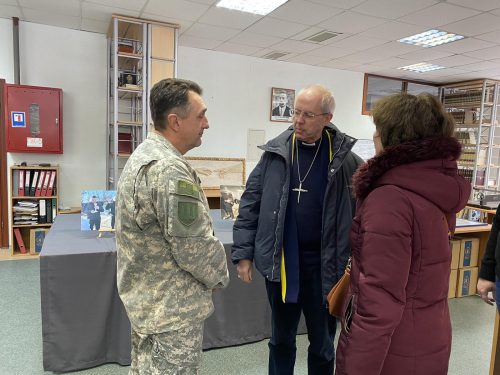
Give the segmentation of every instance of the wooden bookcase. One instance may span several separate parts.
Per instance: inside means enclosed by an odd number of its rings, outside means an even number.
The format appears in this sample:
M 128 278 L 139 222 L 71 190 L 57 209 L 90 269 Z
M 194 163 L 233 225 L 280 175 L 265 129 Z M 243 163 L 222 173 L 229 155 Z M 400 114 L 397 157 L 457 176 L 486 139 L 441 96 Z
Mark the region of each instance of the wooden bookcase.
M 39 256 L 33 247 L 36 232 L 50 229 L 54 220 L 58 213 L 59 201 L 59 166 L 46 167 L 36 166 L 12 166 L 10 169 L 10 181 L 11 207 L 9 215 L 9 227 L 11 235 L 11 243 L 10 248 L 12 256 L 26 257 L 35 256 Z M 51 196 L 43 195 L 35 196 L 39 185 L 40 177 L 43 173 L 44 179 L 50 173 L 48 181 L 47 190 L 48 190 L 53 173 L 55 173 Z M 15 209 L 20 206 L 19 202 L 26 202 L 32 205 L 31 212 L 20 212 Z M 25 252 L 21 251 L 16 234 L 18 230 L 25 247 Z M 20 195 L 20 191 L 19 187 L 21 173 L 23 176 L 23 195 Z M 41 184 L 40 194 L 44 193 L 44 180 Z M 40 203 L 45 204 L 45 210 L 40 210 Z M 30 177 L 30 181 L 26 183 L 26 177 L 29 173 Z M 19 216 L 23 216 L 24 219 L 18 221 Z M 45 219 L 39 214 L 45 213 Z M 30 191 L 26 192 L 28 185 Z M 31 216 L 30 220 L 25 218 Z M 49 206 L 51 209 L 49 213 Z

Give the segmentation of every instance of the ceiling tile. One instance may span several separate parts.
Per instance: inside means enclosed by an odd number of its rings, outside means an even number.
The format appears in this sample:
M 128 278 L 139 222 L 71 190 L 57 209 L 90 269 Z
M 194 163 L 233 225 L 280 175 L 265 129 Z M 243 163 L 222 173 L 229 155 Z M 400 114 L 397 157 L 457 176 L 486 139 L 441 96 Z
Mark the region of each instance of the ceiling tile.
M 107 34 L 109 27 L 110 23 L 107 21 L 101 21 L 93 19 L 82 18 L 81 23 L 81 30 L 99 33 L 106 34 Z
M 190 2 L 182 0 L 149 0 L 144 9 L 144 13 L 156 14 L 170 17 L 183 19 L 191 21 L 195 21 L 205 13 L 209 7 L 209 5 Z
M 469 0 L 448 0 L 449 3 L 452 3 L 466 7 L 479 10 L 482 11 L 489 11 L 499 7 L 499 3 L 498 0 L 475 0 L 473 1 Z
M 262 49 L 260 47 L 250 46 L 240 44 L 236 43 L 227 42 L 218 46 L 216 49 L 218 51 L 231 53 L 243 55 L 250 55 Z
M 324 28 L 315 27 L 311 27 L 301 32 L 290 37 L 290 39 L 299 40 L 304 40 L 314 35 L 324 31 L 330 31 L 334 32 L 332 30 L 328 30 Z M 316 44 L 321 45 L 327 45 L 333 43 L 334 41 L 338 41 L 350 36 L 352 34 L 341 33 L 340 34 L 332 38 Z
M 412 25 L 396 21 L 391 21 L 379 26 L 373 28 L 369 30 L 362 33 L 361 35 L 384 39 L 392 40 L 396 40 L 422 32 L 426 30 L 424 27 L 420 26 Z
M 499 30 L 479 35 L 478 35 L 475 37 L 482 40 L 491 41 L 489 42 L 499 43 L 500 41 L 500 30 Z
M 330 43 L 331 46 L 359 51 L 367 49 L 376 46 L 384 44 L 388 42 L 387 40 L 371 38 L 366 36 L 364 37 L 357 35 L 353 36 L 349 36 L 337 42 Z
M 53 13 L 71 16 L 80 17 L 81 15 L 81 4 L 79 0 L 46 0 L 42 1 L 38 0 L 19 0 L 19 3 L 22 8 L 28 8 L 36 10 L 40 10 L 47 13 Z
M 425 62 L 431 61 L 437 59 L 441 59 L 448 56 L 451 56 L 452 54 L 447 52 L 434 50 L 431 48 L 423 48 L 422 46 L 421 50 L 399 55 L 400 58 L 411 60 L 419 60 Z
M 365 65 L 360 65 L 349 68 L 349 70 L 354 71 L 365 73 L 376 73 L 382 70 L 383 69 L 378 66 L 376 66 L 368 64 L 363 64 Z
M 299 24 L 294 22 L 290 22 L 276 19 L 268 17 L 265 17 L 247 29 L 249 31 L 278 37 L 287 38 L 298 33 L 303 31 L 308 28 L 306 25 Z
M 409 65 L 411 64 L 411 62 L 407 60 L 396 57 L 392 57 L 384 60 L 380 60 L 372 63 L 373 65 L 385 68 L 396 68 Z
M 184 20 L 177 18 L 173 18 L 156 15 L 155 14 L 143 13 L 141 17 L 145 19 L 153 20 L 156 21 L 163 22 L 180 25 L 180 34 L 181 34 L 187 30 L 194 23 L 191 21 Z
M 255 15 L 238 11 L 222 8 L 212 7 L 197 21 L 202 23 L 233 28 L 242 30 L 246 28 L 259 20 L 262 16 Z
M 445 76 L 452 75 L 470 73 L 467 71 L 462 69 L 456 68 L 445 68 L 447 69 L 443 69 L 422 73 L 429 77 L 436 76 Z
M 179 45 L 189 47 L 205 49 L 213 49 L 217 47 L 219 45 L 223 43 L 223 41 L 218 40 L 208 39 L 191 36 L 185 35 L 185 34 L 180 36 L 179 41 Z
M 460 66 L 458 67 L 461 69 L 472 71 L 474 72 L 477 71 L 487 70 L 500 68 L 500 59 L 498 62 L 492 61 L 483 61 L 476 63 Z
M 433 60 L 432 63 L 448 67 L 453 67 L 460 66 L 468 64 L 471 64 L 480 63 L 482 60 L 467 56 L 463 55 L 453 55 L 447 57 Z
M 317 44 L 307 42 L 291 40 L 284 40 L 269 47 L 276 50 L 286 52 L 304 53 L 318 48 Z
M 446 3 L 440 3 L 435 5 L 401 18 L 400 21 L 412 24 L 423 26 L 430 28 L 436 27 L 458 21 L 479 14 L 480 12 Z
M 348 55 L 353 53 L 355 51 L 344 49 L 328 46 L 323 46 L 319 48 L 308 52 L 308 54 L 316 56 L 325 57 L 327 57 L 333 59 Z
M 222 41 L 228 40 L 238 34 L 240 30 L 223 27 L 203 24 L 199 23 L 195 23 L 187 30 L 182 34 L 191 36 L 217 40 Z
M 19 6 L 17 0 L 2 0 L 2 4 L 3 6 L 7 5 L 12 6 L 17 6 L 15 7 Z
M 368 52 L 357 52 L 352 54 L 348 55 L 342 57 L 342 60 L 362 64 L 370 63 L 378 60 L 382 60 L 384 58 L 379 56 L 374 56 L 374 55 Z
M 330 68 L 341 69 L 348 69 L 349 67 L 353 67 L 358 65 L 358 64 L 341 60 L 339 59 L 334 59 L 336 60 L 331 60 L 317 65 Z
M 111 14 L 118 14 L 128 16 L 139 17 L 139 11 L 123 9 L 96 4 L 92 3 L 84 2 L 82 5 L 82 18 L 86 18 L 91 19 L 109 22 L 111 21 Z
M 500 8 L 496 9 L 489 12 L 495 15 L 500 16 Z
M 408 53 L 417 51 L 421 51 L 423 48 L 418 46 L 410 45 L 393 41 L 388 43 L 370 48 L 364 51 L 376 56 L 383 58 L 387 58 L 393 56 L 397 56 Z
M 244 31 L 229 40 L 234 43 L 239 43 L 251 46 L 260 47 L 268 47 L 281 41 L 284 39 L 245 31 Z
M 16 6 L 2 5 L 0 5 L 0 18 L 8 18 L 17 17 L 21 19 L 23 19 L 20 8 Z
M 461 53 L 473 51 L 490 47 L 492 47 L 496 44 L 493 43 L 473 38 L 466 38 L 461 40 L 449 43 L 449 44 L 442 45 L 435 47 L 431 47 L 434 49 L 444 51 L 448 51 L 454 53 Z
M 383 24 L 388 21 L 384 20 L 386 19 L 377 18 L 356 13 L 349 11 L 343 13 L 335 16 L 323 22 L 318 25 L 319 27 L 323 27 L 329 30 L 337 32 L 348 33 L 355 34 L 373 27 Z
M 481 59 L 486 60 L 490 60 L 500 58 L 500 46 L 494 46 L 496 47 L 492 47 L 475 51 L 465 53 L 465 55 L 472 57 Z
M 343 12 L 343 10 L 339 8 L 335 8 L 318 4 L 295 0 L 291 0 L 278 8 L 270 14 L 271 17 L 283 20 L 296 22 L 309 25 L 314 25 L 335 15 Z
M 74 29 L 80 29 L 80 17 L 70 16 L 66 15 L 56 14 L 52 12 L 46 12 L 27 8 L 23 8 L 23 12 L 26 21 L 67 28 Z
M 498 79 L 500 79 L 500 69 L 494 69 L 492 70 L 487 70 L 479 72 L 483 78 Z
M 147 1 L 148 0 L 83 0 L 82 5 L 86 3 L 91 3 L 103 5 L 121 9 L 125 9 L 129 10 L 138 11 L 142 10 Z
M 327 61 L 331 59 L 324 57 L 318 56 L 314 56 L 307 54 L 302 54 L 287 60 L 289 62 L 299 63 L 309 65 L 318 65 Z
M 326 5 L 329 6 L 337 7 L 343 9 L 350 9 L 362 3 L 367 0 L 307 0 L 305 1 L 309 2 Z
M 396 19 L 413 12 L 417 11 L 435 4 L 435 0 L 421 0 L 417 1 L 411 0 L 369 0 L 351 9 L 353 11 L 372 16 L 390 19 Z
M 217 3 L 220 0 L 189 0 L 196 3 L 206 4 L 209 5 Z
M 500 29 L 500 17 L 488 13 L 485 13 L 460 21 L 446 25 L 445 25 L 444 29 L 449 32 L 457 33 L 466 36 L 474 36 L 486 33 Z

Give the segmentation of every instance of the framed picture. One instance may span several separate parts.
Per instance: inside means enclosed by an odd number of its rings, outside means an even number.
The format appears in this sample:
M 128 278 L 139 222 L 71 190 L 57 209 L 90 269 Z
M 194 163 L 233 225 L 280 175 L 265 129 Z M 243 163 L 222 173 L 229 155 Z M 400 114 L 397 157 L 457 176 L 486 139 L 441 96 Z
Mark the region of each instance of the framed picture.
M 81 230 L 84 231 L 115 230 L 116 195 L 116 191 L 106 190 L 87 190 L 81 192 Z
M 42 248 L 45 237 L 49 230 L 48 228 L 37 228 L 35 229 L 31 229 L 30 232 L 30 254 L 39 254 Z
M 279 88 L 274 88 L 273 86 L 271 94 L 271 101 L 270 120 L 277 122 L 292 122 L 292 118 L 294 109 L 295 94 L 295 90 L 291 89 Z
M 192 167 L 197 173 L 201 181 L 201 185 L 203 189 L 219 189 L 221 185 L 244 185 L 246 177 L 246 168 L 245 159 L 235 158 L 200 157 L 188 157 L 186 158 Z
M 246 186 L 238 185 L 240 186 L 221 185 L 220 188 L 221 199 L 220 197 L 221 217 L 224 220 L 234 220 L 238 217 L 240 200 Z

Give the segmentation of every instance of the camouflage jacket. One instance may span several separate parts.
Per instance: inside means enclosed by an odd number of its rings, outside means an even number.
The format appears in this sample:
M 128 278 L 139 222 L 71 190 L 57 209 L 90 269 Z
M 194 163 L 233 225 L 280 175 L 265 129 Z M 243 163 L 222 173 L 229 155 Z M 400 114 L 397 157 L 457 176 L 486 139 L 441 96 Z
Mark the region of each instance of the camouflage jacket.
M 224 247 L 220 241 L 213 236 L 213 229 L 206 198 L 200 187 L 196 173 L 173 145 L 160 135 L 152 131 L 148 137 L 136 150 L 127 162 L 118 184 L 116 226 L 117 256 L 117 280 L 118 290 L 134 330 L 147 334 L 176 330 L 207 318 L 213 312 L 212 289 L 226 286 L 229 280 Z

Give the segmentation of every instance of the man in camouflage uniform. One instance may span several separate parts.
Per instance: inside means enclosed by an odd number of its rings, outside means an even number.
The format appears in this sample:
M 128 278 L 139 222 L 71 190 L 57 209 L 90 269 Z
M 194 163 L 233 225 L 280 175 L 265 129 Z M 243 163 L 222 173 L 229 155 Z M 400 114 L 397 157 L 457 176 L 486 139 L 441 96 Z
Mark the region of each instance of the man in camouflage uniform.
M 207 200 L 200 186 L 198 177 L 183 156 L 189 150 L 200 145 L 203 131 L 209 127 L 201 88 L 194 82 L 176 79 L 166 79 L 157 83 L 151 90 L 150 107 L 155 129 L 135 151 L 127 162 L 118 184 L 116 229 L 117 247 L 117 278 L 118 290 L 132 325 L 132 361 L 130 375 L 175 374 L 199 374 L 201 358 L 203 322 L 213 312 L 212 289 L 226 287 L 229 280 L 225 252 L 222 244 L 214 235 Z

